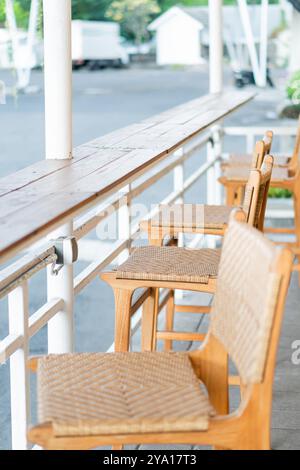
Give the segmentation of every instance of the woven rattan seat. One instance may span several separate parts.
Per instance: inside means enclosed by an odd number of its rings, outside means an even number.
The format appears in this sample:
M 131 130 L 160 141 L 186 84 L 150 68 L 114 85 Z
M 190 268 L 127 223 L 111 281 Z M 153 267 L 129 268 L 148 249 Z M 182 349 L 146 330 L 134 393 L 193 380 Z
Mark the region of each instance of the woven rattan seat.
M 167 247 L 146 246 L 146 247 L 137 248 L 126 262 L 120 266 L 117 271 L 116 277 L 120 279 L 150 280 L 157 281 L 194 282 L 207 284 L 210 278 L 216 278 L 217 276 L 221 250 L 215 249 L 209 249 L 193 250 L 182 248 L 165 246 Z
M 148 221 L 148 225 L 155 227 L 173 227 L 177 229 L 208 229 L 224 229 L 224 226 L 228 224 L 230 214 L 233 208 L 233 207 L 213 205 L 193 204 L 178 204 L 168 205 L 159 205 L 159 211 Z
M 51 422 L 56 436 L 80 436 L 102 434 L 162 432 L 195 430 L 202 431 L 207 430 L 209 418 L 214 412 L 201 383 L 196 377 L 187 354 L 177 353 L 133 353 L 129 354 L 123 353 L 109 354 L 99 353 L 51 355 L 40 360 L 38 368 L 38 380 L 39 422 Z

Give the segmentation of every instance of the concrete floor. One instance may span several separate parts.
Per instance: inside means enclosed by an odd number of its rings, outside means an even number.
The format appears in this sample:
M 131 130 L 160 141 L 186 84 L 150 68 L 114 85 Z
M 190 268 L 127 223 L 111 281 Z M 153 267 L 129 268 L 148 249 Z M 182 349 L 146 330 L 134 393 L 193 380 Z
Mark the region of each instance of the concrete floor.
M 207 92 L 208 78 L 206 69 L 172 70 L 134 70 L 109 71 L 90 73 L 82 71 L 74 74 L 74 144 L 77 145 L 117 128 L 135 122 Z M 276 373 L 274 397 L 273 447 L 277 449 L 300 449 L 300 392 L 299 367 L 291 363 L 292 342 L 300 338 L 300 323 L 298 319 L 300 299 L 300 293 L 295 277 L 292 281 L 279 353 Z M 6 106 L 0 106 L 0 176 L 6 175 L 43 158 L 44 153 L 43 128 L 43 107 L 42 74 L 36 71 L 33 77 L 33 83 L 41 88 L 39 93 L 32 95 L 21 95 L 16 102 L 10 96 Z M 114 326 L 112 293 L 110 288 L 97 280 L 85 289 L 75 301 L 76 351 L 105 351 L 112 343 Z M 225 120 L 227 125 L 263 125 L 270 128 L 275 125 L 288 125 L 277 120 L 275 115 L 281 91 L 268 91 L 262 93 L 255 101 Z M 8 364 L 0 367 L 0 449 L 10 448 L 9 371 Z M 41 273 L 30 282 L 30 311 L 34 312 L 46 300 L 45 274 Z M 167 178 L 148 191 L 143 197 L 145 203 L 154 202 L 163 197 L 171 189 L 171 180 Z M 206 326 L 197 315 L 181 315 L 177 320 L 177 329 L 197 330 Z M 44 328 L 31 342 L 31 353 L 36 354 L 46 353 L 46 332 Z M 205 178 L 188 193 L 187 202 L 205 202 Z M 0 304 L 0 339 L 7 334 L 7 305 L 3 300 Z M 225 149 L 241 150 L 243 143 L 238 139 L 228 139 Z M 32 387 L 33 407 L 33 419 L 35 419 L 35 383 Z M 180 349 L 192 348 L 196 346 L 180 343 L 175 346 Z M 225 77 L 226 83 L 230 85 L 231 77 L 230 72 L 226 70 Z M 188 172 L 200 164 L 198 159 L 190 164 Z M 11 78 L 0 74 L 0 78 L 9 84 Z M 138 333 L 133 343 L 136 349 L 139 344 Z M 85 263 L 79 262 L 75 269 L 81 269 Z M 154 445 L 146 448 L 155 449 Z

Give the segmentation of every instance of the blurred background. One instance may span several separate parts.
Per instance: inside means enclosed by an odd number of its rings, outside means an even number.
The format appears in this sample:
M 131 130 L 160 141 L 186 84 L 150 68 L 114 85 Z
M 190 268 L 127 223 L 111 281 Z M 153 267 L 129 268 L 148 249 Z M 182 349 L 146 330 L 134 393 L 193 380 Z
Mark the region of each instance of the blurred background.
M 209 26 L 207 0 L 73 0 L 73 26 L 74 146 L 78 144 L 207 92 L 208 88 Z M 262 89 L 261 99 L 268 103 L 263 112 L 258 109 L 259 118 L 264 122 L 282 118 L 293 119 L 299 115 L 298 97 L 300 90 L 300 55 L 297 45 L 300 41 L 300 2 L 296 0 L 261 0 L 254 1 L 238 0 L 224 0 L 223 16 L 224 28 L 224 67 L 225 85 L 238 87 L 257 86 Z M 43 120 L 43 43 L 42 0 L 0 0 L 0 102 L 7 104 L 0 107 L 1 130 L 0 137 L 0 176 L 6 175 L 44 157 Z M 247 111 L 243 110 L 243 119 L 252 121 Z M 261 102 L 256 102 L 256 107 L 261 108 Z M 232 119 L 242 119 L 238 114 Z

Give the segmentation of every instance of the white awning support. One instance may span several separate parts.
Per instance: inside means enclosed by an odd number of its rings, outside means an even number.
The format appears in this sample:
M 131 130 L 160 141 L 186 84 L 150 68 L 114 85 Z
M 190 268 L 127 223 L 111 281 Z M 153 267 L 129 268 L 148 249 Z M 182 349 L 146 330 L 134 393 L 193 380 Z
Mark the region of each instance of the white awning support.
M 223 85 L 223 32 L 222 9 L 223 4 L 222 0 L 209 0 L 209 40 L 210 54 L 209 61 L 210 83 L 210 93 L 218 93 L 222 91 Z
M 45 85 L 45 117 L 46 159 L 67 159 L 72 157 L 72 66 L 71 43 L 71 0 L 43 0 L 44 10 L 44 63 Z

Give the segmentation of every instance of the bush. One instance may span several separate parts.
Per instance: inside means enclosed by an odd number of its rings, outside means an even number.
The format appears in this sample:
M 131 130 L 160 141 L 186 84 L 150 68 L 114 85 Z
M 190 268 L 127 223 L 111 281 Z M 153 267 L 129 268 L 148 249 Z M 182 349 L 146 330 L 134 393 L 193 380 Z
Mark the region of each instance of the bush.
M 292 195 L 290 191 L 286 189 L 275 188 L 271 188 L 270 187 L 268 196 L 271 198 L 291 198 Z

